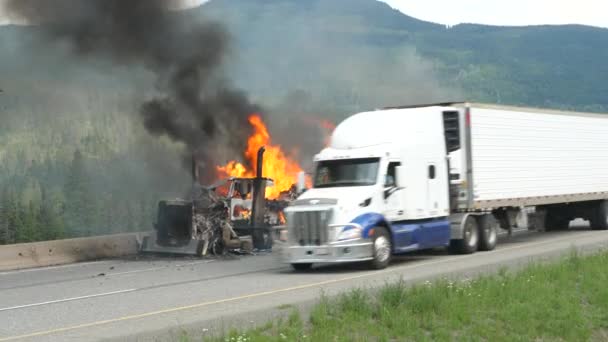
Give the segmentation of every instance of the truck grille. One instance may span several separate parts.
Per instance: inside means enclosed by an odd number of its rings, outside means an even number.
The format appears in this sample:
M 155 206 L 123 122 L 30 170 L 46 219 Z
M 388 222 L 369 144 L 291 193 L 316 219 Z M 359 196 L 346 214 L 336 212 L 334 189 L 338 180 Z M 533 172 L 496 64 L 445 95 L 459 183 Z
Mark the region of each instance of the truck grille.
M 328 242 L 329 238 L 329 232 L 328 223 L 331 217 L 331 210 L 325 210 L 321 211 L 311 211 L 293 212 L 292 221 L 290 224 L 292 233 L 291 236 L 293 242 L 303 246 L 318 245 L 322 245 Z

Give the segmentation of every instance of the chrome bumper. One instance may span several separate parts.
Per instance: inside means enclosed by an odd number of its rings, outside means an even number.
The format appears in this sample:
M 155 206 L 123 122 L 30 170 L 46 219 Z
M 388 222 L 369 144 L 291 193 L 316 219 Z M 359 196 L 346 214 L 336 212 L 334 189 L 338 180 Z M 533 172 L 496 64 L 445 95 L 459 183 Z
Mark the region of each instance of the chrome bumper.
M 286 246 L 282 248 L 282 258 L 284 262 L 292 264 L 299 263 L 333 263 L 356 262 L 365 261 L 373 259 L 373 253 L 372 242 L 367 239 L 357 239 L 355 240 L 319 246 Z

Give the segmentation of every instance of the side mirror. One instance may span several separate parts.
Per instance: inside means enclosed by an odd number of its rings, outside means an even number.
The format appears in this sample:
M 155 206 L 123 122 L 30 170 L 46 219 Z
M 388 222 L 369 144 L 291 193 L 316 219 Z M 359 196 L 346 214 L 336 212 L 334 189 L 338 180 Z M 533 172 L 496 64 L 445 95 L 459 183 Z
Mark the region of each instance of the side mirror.
M 396 167 L 395 178 L 396 176 L 395 183 L 398 189 L 399 188 L 405 188 L 405 181 L 406 177 L 405 172 L 405 168 L 402 166 L 398 166 Z
M 300 171 L 297 176 L 297 193 L 299 194 L 306 190 L 306 180 L 305 173 L 304 171 Z

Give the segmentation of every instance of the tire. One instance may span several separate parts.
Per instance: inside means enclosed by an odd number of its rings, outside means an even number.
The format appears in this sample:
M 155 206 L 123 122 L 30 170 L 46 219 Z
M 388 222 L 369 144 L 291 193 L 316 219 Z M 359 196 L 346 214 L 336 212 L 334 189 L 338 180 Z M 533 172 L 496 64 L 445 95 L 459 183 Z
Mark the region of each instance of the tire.
M 369 263 L 369 267 L 377 270 L 386 268 L 390 263 L 392 255 L 392 246 L 391 239 L 389 233 L 387 229 L 383 227 L 374 227 L 373 246 L 373 259 Z
M 608 230 L 608 201 L 601 201 L 598 205 L 597 209 L 594 211 L 595 217 L 591 221 L 591 226 L 593 230 Z
M 487 215 L 478 216 L 477 221 L 479 229 L 479 242 L 478 249 L 481 251 L 489 251 L 494 250 L 497 244 L 497 222 L 492 214 L 485 214 Z
M 465 220 L 463 224 L 463 239 L 451 240 L 449 248 L 450 252 L 457 254 L 471 254 L 477 251 L 479 246 L 479 230 L 477 220 L 473 215 L 468 215 Z
M 295 264 L 291 264 L 292 268 L 297 271 L 307 271 L 311 269 L 312 265 L 312 263 L 293 263 Z

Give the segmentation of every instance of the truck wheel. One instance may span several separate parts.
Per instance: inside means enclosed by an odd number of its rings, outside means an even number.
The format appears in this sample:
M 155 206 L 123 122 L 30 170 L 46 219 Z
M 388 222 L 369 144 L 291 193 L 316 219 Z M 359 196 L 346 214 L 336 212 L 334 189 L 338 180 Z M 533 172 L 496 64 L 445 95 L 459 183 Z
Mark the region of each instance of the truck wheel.
M 463 224 L 463 239 L 451 240 L 449 248 L 452 253 L 461 254 L 471 254 L 477 251 L 479 242 L 479 231 L 477 221 L 475 217 L 471 215 L 468 215 Z
M 306 271 L 311 269 L 312 265 L 312 263 L 293 263 L 295 264 L 291 264 L 292 268 L 297 271 Z
M 392 252 L 392 248 L 390 236 L 386 228 L 382 227 L 374 227 L 373 246 L 373 259 L 369 262 L 369 266 L 373 269 L 382 269 L 386 268 L 389 264 L 391 260 Z
M 591 226 L 593 230 L 608 230 L 608 201 L 601 201 L 595 211 L 595 219 L 591 221 Z
M 477 217 L 477 223 L 479 227 L 479 250 L 484 251 L 490 251 L 496 248 L 497 242 L 497 222 L 493 215 L 489 214 L 484 215 Z

